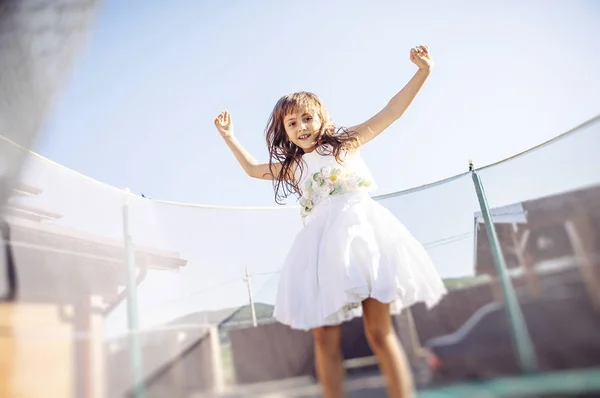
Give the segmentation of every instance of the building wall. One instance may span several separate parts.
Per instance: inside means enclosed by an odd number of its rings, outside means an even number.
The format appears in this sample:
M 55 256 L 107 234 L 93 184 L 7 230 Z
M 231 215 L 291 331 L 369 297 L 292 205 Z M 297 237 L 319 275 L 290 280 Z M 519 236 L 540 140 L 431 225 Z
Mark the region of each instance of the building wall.
M 0 398 L 26 397 L 31 398 L 59 397 L 64 398 L 76 397 L 73 393 L 73 358 L 72 327 L 58 318 L 56 306 L 41 304 L 0 304 Z
M 600 185 L 587 188 L 563 193 L 523 202 L 523 207 L 527 215 L 527 224 L 517 224 L 518 230 L 517 234 L 522 234 L 525 230 L 529 230 L 530 235 L 523 254 L 529 263 L 534 264 L 546 261 L 573 255 L 573 247 L 565 227 L 567 221 L 586 224 L 577 225 L 581 241 L 589 242 L 585 249 L 589 255 L 596 258 L 600 253 Z M 496 273 L 485 226 L 480 224 L 477 232 L 476 251 L 476 275 L 484 274 L 495 275 Z M 495 228 L 508 269 L 522 265 L 513 243 L 513 224 L 495 224 Z

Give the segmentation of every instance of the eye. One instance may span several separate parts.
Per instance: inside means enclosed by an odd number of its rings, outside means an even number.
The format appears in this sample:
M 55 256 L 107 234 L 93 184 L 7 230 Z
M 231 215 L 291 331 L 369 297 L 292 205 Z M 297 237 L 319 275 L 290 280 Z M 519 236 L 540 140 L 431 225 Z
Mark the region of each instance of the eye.
M 295 125 L 295 122 L 290 122 L 292 123 L 288 123 L 290 124 L 287 126 L 292 127 Z
M 314 118 L 309 116 L 308 117 L 307 116 L 305 120 L 308 121 L 310 121 Z

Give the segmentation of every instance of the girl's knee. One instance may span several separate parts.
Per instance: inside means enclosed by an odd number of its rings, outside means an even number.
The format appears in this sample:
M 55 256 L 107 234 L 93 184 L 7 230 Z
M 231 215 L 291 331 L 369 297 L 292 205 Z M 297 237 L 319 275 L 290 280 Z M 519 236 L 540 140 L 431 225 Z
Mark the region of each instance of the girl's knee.
M 341 340 L 341 326 L 326 326 L 318 328 L 312 330 L 314 341 L 316 346 L 323 348 L 328 347 L 332 348 L 339 347 Z
M 389 309 L 389 304 L 385 304 L 371 298 L 368 298 L 363 303 L 364 320 L 365 333 L 371 345 L 378 347 L 384 344 L 388 340 L 390 335 L 395 335 Z
M 380 321 L 382 322 L 375 322 L 365 322 L 365 333 L 368 340 L 371 345 L 375 348 L 384 346 L 389 340 L 390 336 L 395 337 L 395 333 L 393 327 L 390 322 Z
M 390 335 L 393 335 L 393 330 L 386 327 L 372 326 L 367 328 L 366 333 L 370 343 L 378 347 L 383 346 Z

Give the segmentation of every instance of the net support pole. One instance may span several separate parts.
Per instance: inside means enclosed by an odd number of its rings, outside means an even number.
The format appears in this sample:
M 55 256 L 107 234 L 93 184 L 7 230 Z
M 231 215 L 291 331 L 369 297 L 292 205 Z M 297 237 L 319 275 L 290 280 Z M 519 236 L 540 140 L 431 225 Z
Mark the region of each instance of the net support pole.
M 127 317 L 130 346 L 131 375 L 133 384 L 131 392 L 133 398 L 143 398 L 144 394 L 142 372 L 142 361 L 139 328 L 138 305 L 137 296 L 136 269 L 135 250 L 131 233 L 129 212 L 131 192 L 129 188 L 125 188 L 125 198 L 122 210 L 123 222 L 123 229 L 125 256 L 125 261 L 127 268 Z
M 493 223 L 483 185 L 470 160 L 469 167 L 486 229 L 491 251 L 505 300 L 505 307 L 513 342 L 520 367 L 523 372 L 534 372 L 537 368 L 537 360 L 533 344 L 527 328 L 524 316 L 519 305 L 517 297 L 509 278 L 505 261 Z
M 251 285 L 250 276 L 248 269 L 246 265 L 245 271 L 245 275 L 243 279 L 247 286 L 250 307 L 253 326 L 253 327 L 257 327 L 257 319 L 256 315 L 254 302 L 253 298 Z

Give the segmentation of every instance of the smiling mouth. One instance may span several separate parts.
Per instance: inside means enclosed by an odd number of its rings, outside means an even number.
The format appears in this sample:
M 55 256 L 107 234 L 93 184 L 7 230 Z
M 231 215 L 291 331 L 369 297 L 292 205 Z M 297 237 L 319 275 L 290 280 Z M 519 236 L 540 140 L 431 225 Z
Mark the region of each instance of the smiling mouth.
M 307 133 L 308 134 L 303 134 L 299 136 L 298 135 L 298 139 L 304 141 L 302 140 L 307 140 L 311 135 Z

